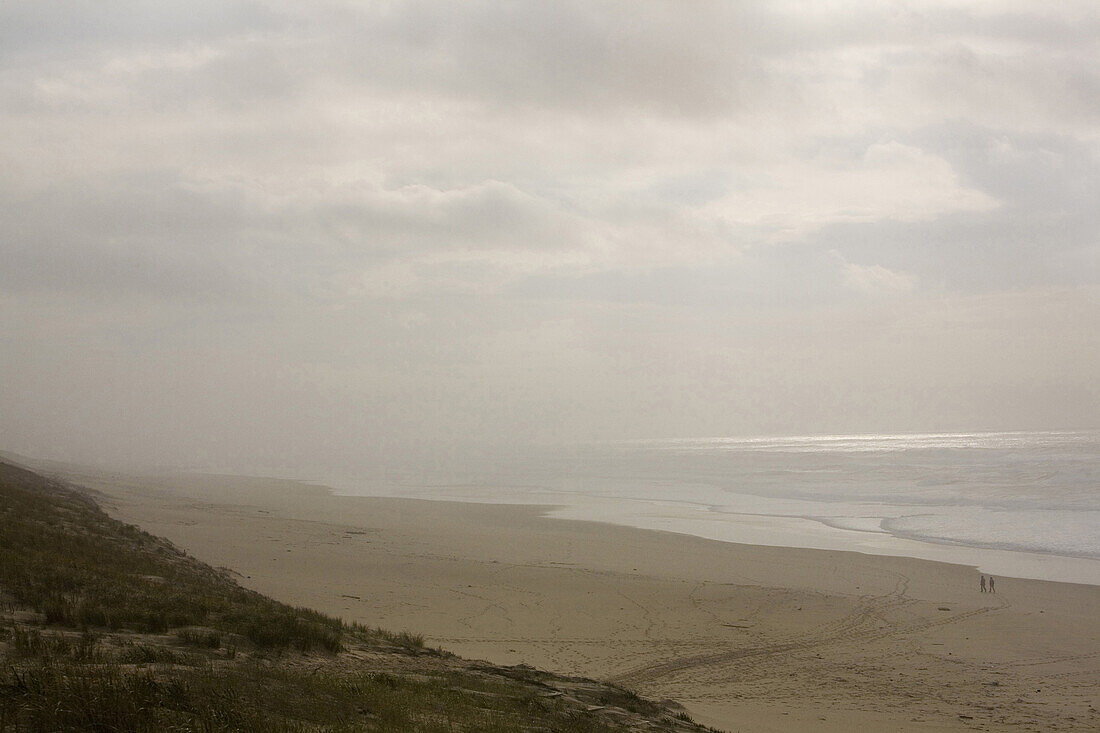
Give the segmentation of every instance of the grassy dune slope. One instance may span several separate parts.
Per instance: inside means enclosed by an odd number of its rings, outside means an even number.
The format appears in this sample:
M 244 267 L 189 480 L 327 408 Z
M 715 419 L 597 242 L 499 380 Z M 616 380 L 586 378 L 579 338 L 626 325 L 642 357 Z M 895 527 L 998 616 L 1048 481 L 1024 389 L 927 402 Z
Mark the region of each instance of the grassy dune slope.
M 701 730 L 673 705 L 648 702 L 623 689 L 590 680 L 559 677 L 524 667 L 505 668 L 467 661 L 441 651 L 425 649 L 420 637 L 347 624 L 307 609 L 291 607 L 242 588 L 225 575 L 187 556 L 165 541 L 108 517 L 88 496 L 71 487 L 9 464 L 0 465 L 0 731 L 81 730 L 110 731 L 526 731 Z

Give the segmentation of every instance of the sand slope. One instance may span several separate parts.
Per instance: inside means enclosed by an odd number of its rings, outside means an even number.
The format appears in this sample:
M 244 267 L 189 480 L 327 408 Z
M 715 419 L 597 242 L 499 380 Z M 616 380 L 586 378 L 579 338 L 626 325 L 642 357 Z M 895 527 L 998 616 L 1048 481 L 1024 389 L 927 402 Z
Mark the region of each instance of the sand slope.
M 204 561 L 236 570 L 243 584 L 287 602 L 375 625 L 423 632 L 430 642 L 463 655 L 509 664 L 524 662 L 557 672 L 613 679 L 650 697 L 676 699 L 700 722 L 731 730 L 1100 730 L 1100 587 L 998 578 L 998 595 L 978 593 L 978 573 L 964 566 L 848 553 L 735 545 L 658 532 L 542 518 L 539 508 L 333 497 L 325 490 L 282 481 L 220 477 L 153 479 L 82 475 L 69 477 L 106 493 L 103 507 L 114 515 L 166 537 Z

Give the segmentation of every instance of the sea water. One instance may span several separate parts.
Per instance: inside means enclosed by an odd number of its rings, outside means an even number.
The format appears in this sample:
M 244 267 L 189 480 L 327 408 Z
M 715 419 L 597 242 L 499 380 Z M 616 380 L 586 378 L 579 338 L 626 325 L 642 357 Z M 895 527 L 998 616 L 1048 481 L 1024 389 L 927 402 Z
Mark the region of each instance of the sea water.
M 616 442 L 490 453 L 427 473 L 409 473 L 369 487 L 340 482 L 346 492 L 430 499 L 549 505 L 553 516 L 672 531 L 732 542 L 859 551 L 967 563 L 996 574 L 1100 584 L 1100 431 L 1051 431 L 685 439 Z

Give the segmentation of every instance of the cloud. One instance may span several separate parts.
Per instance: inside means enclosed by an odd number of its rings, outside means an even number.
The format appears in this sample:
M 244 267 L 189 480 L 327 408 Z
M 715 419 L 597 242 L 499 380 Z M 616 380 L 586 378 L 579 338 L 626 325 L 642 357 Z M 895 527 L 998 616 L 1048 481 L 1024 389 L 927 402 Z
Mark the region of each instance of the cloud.
M 912 292 L 916 286 L 916 280 L 908 275 L 890 270 L 879 265 L 866 266 L 848 262 L 841 260 L 843 279 L 845 286 L 863 294 L 873 296 L 885 296 L 900 295 Z
M 726 220 L 749 224 L 770 224 L 783 231 L 800 232 L 840 221 L 869 222 L 878 220 L 911 221 L 937 218 L 949 213 L 989 211 L 998 205 L 996 200 L 982 191 L 964 186 L 948 162 L 911 146 L 892 141 L 869 146 L 856 160 L 798 160 L 779 165 L 765 184 L 732 193 L 709 207 L 713 214 Z
M 952 403 L 1005 423 L 1057 422 L 1052 413 L 1010 400 L 1021 383 L 1083 386 L 1095 371 L 1095 288 L 1100 286 L 1099 14 L 1094 2 L 930 2 L 907 6 L 874 2 L 514 2 L 230 2 L 105 7 L 89 2 L 8 3 L 0 6 L 0 374 L 0 439 L 27 440 L 26 451 L 125 452 L 127 439 L 150 456 L 200 454 L 241 469 L 274 455 L 355 456 L 365 443 L 399 446 L 434 440 L 773 430 L 839 423 L 922 428 L 966 418 Z M 1032 355 L 1016 340 L 1049 345 L 1052 323 L 1066 343 L 1056 363 Z M 941 423 L 912 393 L 940 393 Z M 111 440 L 92 428 L 98 412 L 112 416 Z M 134 385 L 153 395 L 147 429 Z M 988 400 L 966 392 L 985 369 Z M 1074 304 L 1065 320 L 1042 309 L 1051 302 Z M 944 348 L 964 351 L 966 362 L 942 364 Z

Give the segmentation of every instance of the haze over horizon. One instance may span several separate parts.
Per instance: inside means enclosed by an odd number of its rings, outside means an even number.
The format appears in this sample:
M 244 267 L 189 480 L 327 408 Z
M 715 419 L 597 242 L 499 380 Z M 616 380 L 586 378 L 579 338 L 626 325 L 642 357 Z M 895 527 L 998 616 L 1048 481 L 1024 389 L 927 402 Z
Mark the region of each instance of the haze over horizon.
M 341 470 L 483 445 L 736 435 L 1100 428 L 1100 9 L 1095 2 L 747 3 L 202 2 L 117 6 L 86 2 L 15 2 L 0 10 L 0 450 L 81 463 L 176 465 L 242 473 Z

